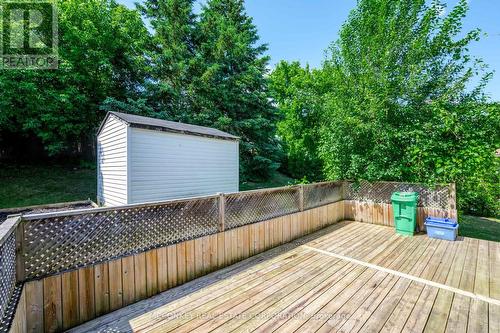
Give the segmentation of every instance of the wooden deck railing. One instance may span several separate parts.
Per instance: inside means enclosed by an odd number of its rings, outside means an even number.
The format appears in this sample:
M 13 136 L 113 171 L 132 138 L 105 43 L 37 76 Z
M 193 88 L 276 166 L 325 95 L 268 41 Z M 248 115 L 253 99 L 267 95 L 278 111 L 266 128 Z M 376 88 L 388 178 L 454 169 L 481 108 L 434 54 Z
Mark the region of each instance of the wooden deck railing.
M 15 257 L 17 272 L 15 283 L 25 286 L 9 305 L 16 317 L 7 318 L 15 332 L 48 332 L 61 331 L 148 297 L 302 236 L 344 219 L 353 219 L 373 223 L 390 225 L 392 217 L 388 199 L 393 190 L 418 190 L 421 194 L 421 202 L 429 206 L 419 208 L 419 222 L 427 211 L 437 215 L 456 216 L 453 186 L 445 186 L 429 189 L 419 184 L 326 182 L 322 183 L 244 192 L 128 206 L 28 215 L 18 218 L 9 237 L 14 237 L 16 241 Z
M 11 216 L 2 223 L 0 225 L 0 315 L 3 321 L 7 323 L 12 320 L 15 312 L 15 306 L 20 288 L 15 286 L 20 278 L 16 272 L 20 270 L 16 266 L 17 262 L 16 257 L 17 240 L 21 239 L 21 235 L 17 235 L 18 226 L 21 221 L 21 216 Z

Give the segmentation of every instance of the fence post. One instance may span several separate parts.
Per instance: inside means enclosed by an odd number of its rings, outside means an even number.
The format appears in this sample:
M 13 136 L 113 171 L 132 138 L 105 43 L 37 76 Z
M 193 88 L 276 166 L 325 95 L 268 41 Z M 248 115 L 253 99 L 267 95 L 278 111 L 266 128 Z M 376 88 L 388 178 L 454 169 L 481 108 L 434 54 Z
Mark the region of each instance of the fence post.
M 17 282 L 25 281 L 25 265 L 24 232 L 24 228 L 22 219 L 18 225 L 17 224 L 16 231 L 16 269 L 16 276 Z
M 449 188 L 450 195 L 449 196 L 449 209 L 451 210 L 455 210 L 457 209 L 456 204 L 456 183 L 450 183 Z
M 8 238 L 10 234 L 13 235 L 15 242 L 15 260 L 16 282 L 21 282 L 25 280 L 25 260 L 24 256 L 25 252 L 24 247 L 24 228 L 21 214 L 14 214 L 8 216 L 1 226 L 3 230 L 0 232 L 2 235 L 2 244 L 4 240 L 3 238 L 6 234 Z
M 347 181 L 343 180 L 341 183 L 341 198 L 342 200 L 346 200 L 346 193 Z
M 304 211 L 304 186 L 305 185 L 301 184 L 299 186 L 299 207 L 300 211 Z
M 218 204 L 219 202 L 219 232 L 224 232 L 225 228 L 225 198 L 224 193 L 219 193 Z

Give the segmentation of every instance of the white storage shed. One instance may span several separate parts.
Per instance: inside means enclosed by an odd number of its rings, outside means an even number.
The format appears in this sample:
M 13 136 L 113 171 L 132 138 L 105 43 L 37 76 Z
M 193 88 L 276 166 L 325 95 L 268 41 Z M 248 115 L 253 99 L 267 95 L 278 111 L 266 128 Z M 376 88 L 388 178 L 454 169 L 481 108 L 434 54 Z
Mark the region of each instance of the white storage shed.
M 220 192 L 237 192 L 239 187 L 239 138 L 216 129 L 109 111 L 97 133 L 97 153 L 98 177 L 97 198 L 100 205 L 113 206 L 149 202 L 214 194 Z

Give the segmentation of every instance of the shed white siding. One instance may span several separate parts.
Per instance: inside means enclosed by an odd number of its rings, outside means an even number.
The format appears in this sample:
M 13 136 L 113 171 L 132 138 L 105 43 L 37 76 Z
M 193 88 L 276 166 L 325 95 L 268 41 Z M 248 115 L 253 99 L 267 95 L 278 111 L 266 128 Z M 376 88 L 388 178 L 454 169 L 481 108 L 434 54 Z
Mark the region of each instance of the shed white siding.
M 103 205 L 110 206 L 124 205 L 127 204 L 127 136 L 128 126 L 122 121 L 114 116 L 109 116 L 107 120 L 104 124 L 97 138 L 98 186 L 97 192 L 98 196 L 98 202 Z
M 237 192 L 239 185 L 239 166 L 238 141 L 210 138 L 199 136 L 173 133 L 130 127 L 129 132 L 129 160 L 129 200 L 129 204 L 212 194 L 220 192 Z

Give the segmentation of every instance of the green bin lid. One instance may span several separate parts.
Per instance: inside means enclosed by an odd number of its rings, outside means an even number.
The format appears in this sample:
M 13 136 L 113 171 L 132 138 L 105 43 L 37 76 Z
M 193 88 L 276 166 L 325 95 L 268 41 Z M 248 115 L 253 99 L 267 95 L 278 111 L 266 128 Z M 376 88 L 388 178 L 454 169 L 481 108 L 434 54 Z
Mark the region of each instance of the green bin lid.
M 419 194 L 416 192 L 394 192 L 391 197 L 391 200 L 398 201 L 417 201 L 418 199 Z

